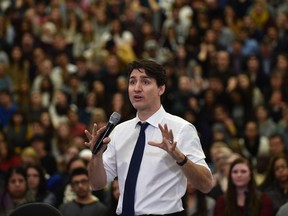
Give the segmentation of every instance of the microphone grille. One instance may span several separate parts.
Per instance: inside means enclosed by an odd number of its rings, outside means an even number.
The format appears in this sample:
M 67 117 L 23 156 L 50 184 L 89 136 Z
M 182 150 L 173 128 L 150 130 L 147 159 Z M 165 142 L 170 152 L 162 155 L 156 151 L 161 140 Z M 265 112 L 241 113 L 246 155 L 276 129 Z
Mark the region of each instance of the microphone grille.
M 120 121 L 121 115 L 119 113 L 115 112 L 113 112 L 110 117 L 109 122 L 113 124 L 114 125 L 115 125 Z

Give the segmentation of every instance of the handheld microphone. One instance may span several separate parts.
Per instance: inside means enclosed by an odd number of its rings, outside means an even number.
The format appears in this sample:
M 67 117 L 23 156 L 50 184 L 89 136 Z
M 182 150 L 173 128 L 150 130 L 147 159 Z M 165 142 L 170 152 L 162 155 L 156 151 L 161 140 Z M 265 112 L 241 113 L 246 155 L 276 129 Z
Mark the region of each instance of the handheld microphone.
M 96 154 L 101 148 L 102 147 L 104 138 L 108 137 L 110 133 L 111 133 L 115 126 L 119 121 L 121 117 L 121 115 L 119 113 L 115 112 L 113 112 L 110 117 L 108 124 L 107 123 L 106 129 L 100 136 L 96 142 L 92 151 L 93 154 Z

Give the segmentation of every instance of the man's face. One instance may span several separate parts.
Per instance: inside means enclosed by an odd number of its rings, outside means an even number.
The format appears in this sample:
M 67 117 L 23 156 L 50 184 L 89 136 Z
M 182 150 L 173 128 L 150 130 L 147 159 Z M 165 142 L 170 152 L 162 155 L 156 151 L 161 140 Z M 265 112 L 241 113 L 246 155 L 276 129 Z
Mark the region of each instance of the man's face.
M 148 76 L 144 70 L 145 69 L 134 69 L 130 75 L 128 91 L 129 95 L 129 98 L 134 108 L 141 112 L 141 111 L 153 113 L 159 109 L 161 103 L 160 96 L 164 93 L 165 89 L 165 86 L 157 86 L 156 80 Z
M 73 177 L 71 181 L 71 185 L 73 190 L 76 194 L 78 198 L 83 198 L 87 197 L 90 193 L 90 188 L 88 176 L 84 174 L 80 174 L 82 175 L 77 175 Z
M 278 155 L 284 152 L 285 152 L 285 148 L 284 144 L 280 138 L 278 137 L 274 137 L 269 140 L 270 154 L 273 156 Z

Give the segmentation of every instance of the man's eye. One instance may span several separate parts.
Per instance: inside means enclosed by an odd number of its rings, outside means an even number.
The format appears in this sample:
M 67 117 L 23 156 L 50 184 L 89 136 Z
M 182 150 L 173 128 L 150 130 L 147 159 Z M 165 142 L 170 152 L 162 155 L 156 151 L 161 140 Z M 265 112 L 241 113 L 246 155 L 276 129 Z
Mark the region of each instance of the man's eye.
M 149 81 L 148 80 L 144 80 L 143 83 L 147 85 L 148 83 L 149 85 Z

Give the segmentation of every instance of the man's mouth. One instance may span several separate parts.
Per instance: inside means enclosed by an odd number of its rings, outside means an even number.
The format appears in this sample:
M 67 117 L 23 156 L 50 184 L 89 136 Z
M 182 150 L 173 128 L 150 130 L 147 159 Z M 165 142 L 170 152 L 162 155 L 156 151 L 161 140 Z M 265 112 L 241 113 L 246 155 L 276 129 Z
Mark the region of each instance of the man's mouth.
M 143 98 L 141 95 L 136 95 L 135 94 L 134 99 L 139 100 Z

